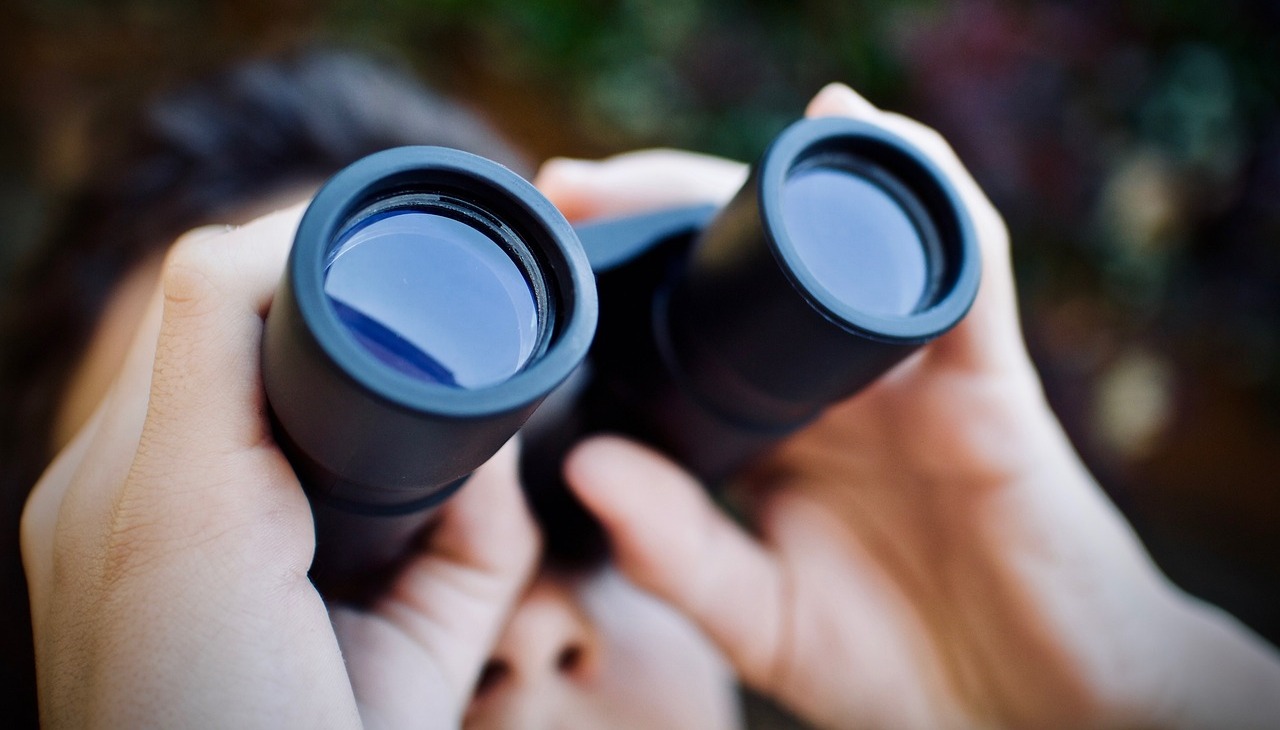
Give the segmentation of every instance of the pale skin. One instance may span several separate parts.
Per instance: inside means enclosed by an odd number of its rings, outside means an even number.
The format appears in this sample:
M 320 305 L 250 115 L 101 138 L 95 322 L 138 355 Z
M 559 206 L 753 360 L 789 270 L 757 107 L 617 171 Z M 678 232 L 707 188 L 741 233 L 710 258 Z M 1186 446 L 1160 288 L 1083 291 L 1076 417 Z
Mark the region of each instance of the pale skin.
M 609 531 L 619 572 L 673 607 L 715 644 L 742 680 L 821 727 L 877 727 L 1150 725 L 1195 727 L 1263 724 L 1279 714 L 1280 665 L 1273 651 L 1227 616 L 1184 595 L 1165 582 L 1072 451 L 1045 402 L 1019 336 L 1005 226 L 940 137 L 908 119 L 879 111 L 844 86 L 832 85 L 814 99 L 808 114 L 853 116 L 883 125 L 929 152 L 961 191 L 975 218 L 985 262 L 979 301 L 963 324 L 863 394 L 839 406 L 742 481 L 754 533 L 732 523 L 678 467 L 631 443 L 605 436 L 579 446 L 565 467 L 571 485 Z M 366 612 L 327 607 L 305 576 L 315 547 L 310 514 L 297 480 L 269 436 L 257 370 L 261 329 L 301 208 L 293 207 L 231 231 L 195 231 L 173 246 L 123 359 L 106 390 L 77 395 L 100 405 L 63 411 L 92 413 L 36 486 L 23 519 L 23 550 L 31 594 L 42 716 L 46 725 L 300 727 L 530 726 L 531 713 L 501 715 L 516 694 L 471 697 L 483 664 L 515 650 L 530 602 L 545 602 L 546 582 L 535 578 L 539 540 L 514 478 L 515 443 L 503 450 L 443 509 L 438 527 L 383 600 Z M 724 200 L 743 179 L 740 165 L 681 153 L 649 151 L 595 163 L 552 161 L 536 182 L 571 218 L 616 214 L 686 202 Z M 664 719 L 663 726 L 722 727 L 732 713 L 712 710 Z M 591 711 L 586 704 L 562 708 L 563 726 Z M 557 724 L 544 706 L 538 725 Z M 704 653 L 686 641 L 671 650 Z
M 865 392 L 833 409 L 743 480 L 744 500 L 757 534 L 749 534 L 727 519 L 679 467 L 635 445 L 607 437 L 581 445 L 565 469 L 578 495 L 608 527 L 622 572 L 687 614 L 718 644 L 744 681 L 823 727 L 1262 726 L 1280 715 L 1280 671 L 1275 652 L 1226 615 L 1181 593 L 1166 581 L 1076 456 L 1048 407 L 1020 337 L 1005 224 L 940 136 L 915 121 L 877 109 L 846 87 L 832 85 L 810 103 L 809 116 L 851 116 L 883 126 L 927 151 L 955 183 L 974 219 L 984 260 L 984 278 L 975 307 L 959 326 Z M 598 184 L 551 186 L 551 197 L 567 209 L 606 212 L 629 180 L 600 173 Z

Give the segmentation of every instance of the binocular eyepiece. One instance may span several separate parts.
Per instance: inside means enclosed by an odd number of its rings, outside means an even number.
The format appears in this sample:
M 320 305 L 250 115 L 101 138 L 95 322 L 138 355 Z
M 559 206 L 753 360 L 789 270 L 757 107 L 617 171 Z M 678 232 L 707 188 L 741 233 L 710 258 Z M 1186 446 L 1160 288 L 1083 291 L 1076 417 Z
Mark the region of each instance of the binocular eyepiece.
M 970 219 L 950 182 L 920 150 L 885 130 L 855 120 L 828 118 L 796 122 L 774 141 L 737 195 L 722 209 L 698 206 L 585 224 L 576 231 L 529 183 L 493 162 L 459 151 L 426 146 L 375 153 L 340 172 L 321 189 L 302 219 L 287 268 L 270 312 L 263 344 L 263 380 L 276 437 L 309 493 L 317 523 L 316 583 L 337 586 L 392 565 L 424 522 L 426 512 L 450 495 L 551 397 L 524 430 L 524 476 L 534 504 L 569 503 L 558 481 L 559 460 L 576 439 L 599 430 L 630 434 L 664 450 L 707 481 L 716 483 L 961 320 L 976 296 L 980 263 Z

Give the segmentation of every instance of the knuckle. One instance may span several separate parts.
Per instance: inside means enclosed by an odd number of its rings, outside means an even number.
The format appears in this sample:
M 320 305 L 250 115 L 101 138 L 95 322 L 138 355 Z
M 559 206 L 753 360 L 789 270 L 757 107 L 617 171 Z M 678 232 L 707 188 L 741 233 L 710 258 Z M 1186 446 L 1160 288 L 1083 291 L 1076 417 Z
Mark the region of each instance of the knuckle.
M 201 233 L 201 228 L 180 237 L 166 254 L 161 277 L 166 309 L 188 312 L 200 312 L 205 310 L 218 295 L 222 288 L 221 283 L 227 268 L 226 246 L 222 236 Z
M 952 148 L 950 144 L 942 134 L 935 129 L 931 127 L 915 121 L 915 126 L 918 134 L 922 140 L 927 142 L 931 146 L 940 149 L 944 149 L 950 152 Z
M 966 202 L 971 215 L 984 256 L 997 256 L 1002 259 L 1007 257 L 1010 244 L 1010 235 L 1007 224 L 993 204 L 981 193 L 970 197 Z
M 933 128 L 907 116 L 893 112 L 884 112 L 884 119 L 891 125 L 893 129 L 924 150 L 932 155 L 944 154 L 953 155 L 951 147 L 943 135 Z
M 989 201 L 982 208 L 985 228 L 994 243 L 1003 248 L 1007 248 L 1010 240 L 1010 235 L 1007 223 L 997 210 Z
M 153 515 L 153 511 L 129 497 L 127 489 L 125 494 L 114 504 L 107 531 L 101 563 L 100 581 L 106 587 L 118 585 L 132 576 L 143 572 L 156 562 L 157 557 L 166 553 L 162 522 Z
M 258 459 L 247 466 L 235 463 L 238 458 L 225 456 L 176 458 L 169 448 L 152 448 L 142 445 L 127 484 L 113 502 L 106 531 L 102 581 L 109 586 L 141 574 L 183 566 L 218 576 L 244 575 L 257 571 L 283 570 L 288 576 L 305 575 L 315 541 L 311 516 L 300 490 L 287 488 L 283 473 Z

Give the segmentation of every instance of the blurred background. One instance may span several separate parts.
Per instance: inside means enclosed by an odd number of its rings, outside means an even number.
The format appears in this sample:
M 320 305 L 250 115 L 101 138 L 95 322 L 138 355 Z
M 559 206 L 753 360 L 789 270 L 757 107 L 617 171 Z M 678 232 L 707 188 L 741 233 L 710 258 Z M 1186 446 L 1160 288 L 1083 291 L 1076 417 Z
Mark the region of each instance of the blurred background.
M 845 80 L 880 105 L 918 117 L 946 135 L 1010 222 L 1026 333 L 1052 402 L 1080 451 L 1173 581 L 1230 611 L 1274 641 L 1280 640 L 1280 229 L 1280 3 L 1231 0 L 1143 0 L 1027 3 L 1002 0 L 859 2 L 844 0 L 531 0 L 503 3 L 492 0 L 3 0 L 0 17 L 0 273 L 38 241 L 60 197 L 76 183 L 88 149 L 111 143 L 110 115 L 153 92 L 235 60 L 325 42 L 402 57 L 433 85 L 480 110 L 536 159 L 554 155 L 596 156 L 651 145 L 678 146 L 750 160 L 828 80 Z

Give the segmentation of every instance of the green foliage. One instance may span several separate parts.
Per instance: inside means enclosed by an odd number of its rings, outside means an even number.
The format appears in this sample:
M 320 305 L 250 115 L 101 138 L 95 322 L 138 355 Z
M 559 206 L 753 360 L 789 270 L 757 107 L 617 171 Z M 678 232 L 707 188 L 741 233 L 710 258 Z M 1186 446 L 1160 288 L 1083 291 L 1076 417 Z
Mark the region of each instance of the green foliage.
M 324 10 L 324 25 L 340 37 L 390 42 L 415 57 L 422 67 L 441 68 L 456 60 L 488 73 L 550 89 L 572 106 L 572 114 L 594 146 L 620 149 L 641 144 L 677 144 L 740 157 L 752 157 L 786 120 L 797 117 L 812 92 L 831 79 L 847 79 L 872 94 L 892 99 L 902 77 L 892 50 L 894 23 L 906 13 L 930 8 L 934 3 L 851 3 L 817 0 L 801 3 L 754 0 L 672 2 L 668 0 L 534 0 L 529 2 L 385 0 L 377 3 L 337 0 Z

